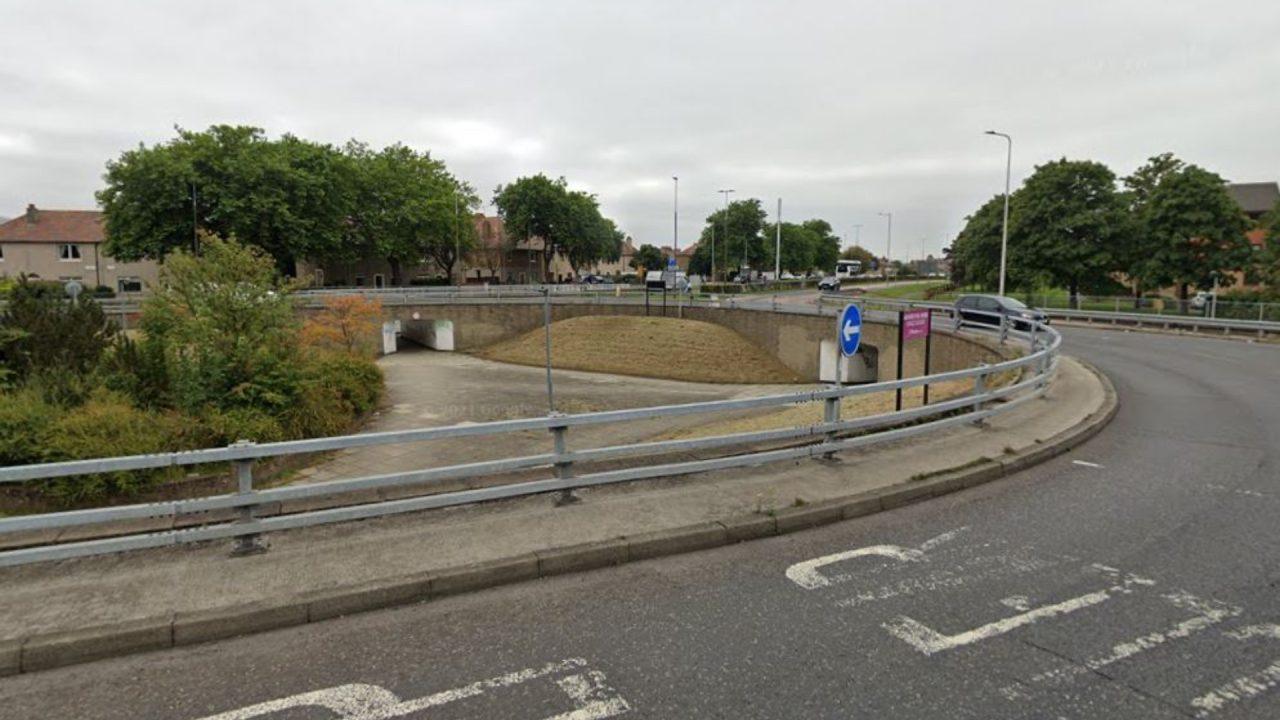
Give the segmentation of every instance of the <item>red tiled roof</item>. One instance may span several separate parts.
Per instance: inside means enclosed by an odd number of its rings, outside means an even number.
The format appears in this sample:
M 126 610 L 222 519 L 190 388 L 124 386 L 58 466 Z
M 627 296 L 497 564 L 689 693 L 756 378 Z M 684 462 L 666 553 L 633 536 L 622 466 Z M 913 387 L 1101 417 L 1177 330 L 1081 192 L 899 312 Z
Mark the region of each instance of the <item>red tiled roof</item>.
M 56 243 L 69 242 L 91 244 L 101 243 L 105 237 L 102 224 L 103 214 L 98 211 L 66 210 L 51 210 L 35 209 L 35 223 L 29 221 L 26 213 L 0 225 L 0 242 L 15 243 L 21 242 L 38 243 Z

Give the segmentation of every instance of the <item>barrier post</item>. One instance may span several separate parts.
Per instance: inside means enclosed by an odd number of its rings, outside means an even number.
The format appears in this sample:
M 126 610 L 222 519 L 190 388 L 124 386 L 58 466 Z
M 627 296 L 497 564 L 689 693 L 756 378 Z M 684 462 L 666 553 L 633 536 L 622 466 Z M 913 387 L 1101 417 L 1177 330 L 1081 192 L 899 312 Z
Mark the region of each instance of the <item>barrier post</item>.
M 235 536 L 231 556 L 236 557 L 260 554 L 267 550 L 258 533 L 247 532 L 244 534 Z M 243 498 L 254 496 L 252 469 L 253 460 L 238 460 L 233 462 L 237 483 L 237 496 Z M 250 505 L 244 505 L 239 508 L 238 524 L 251 524 L 254 520 L 254 507 Z M 254 445 L 252 441 L 240 440 L 231 447 L 246 447 Z
M 572 477 L 572 461 L 563 459 L 567 449 L 567 426 L 562 425 L 550 427 L 553 436 L 555 457 L 554 472 L 557 479 L 567 479 Z M 580 501 L 571 488 L 562 488 L 555 501 L 555 506 L 562 506 L 576 503 Z M 552 413 L 553 418 L 561 415 L 558 413 Z

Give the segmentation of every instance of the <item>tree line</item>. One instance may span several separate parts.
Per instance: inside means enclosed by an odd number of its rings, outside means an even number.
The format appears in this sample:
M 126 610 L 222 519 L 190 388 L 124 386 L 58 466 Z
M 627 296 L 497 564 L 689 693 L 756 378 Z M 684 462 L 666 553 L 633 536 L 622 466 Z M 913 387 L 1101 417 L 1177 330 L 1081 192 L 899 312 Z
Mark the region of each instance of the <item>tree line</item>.
M 1006 287 L 1029 292 L 1045 286 L 1066 288 L 1074 302 L 1079 293 L 1112 293 L 1126 281 L 1134 295 L 1168 286 L 1177 286 L 1179 298 L 1185 301 L 1191 288 L 1211 288 L 1214 278 L 1238 272 L 1254 278 L 1277 273 L 1276 226 L 1273 222 L 1267 250 L 1255 252 L 1245 234 L 1254 224 L 1227 192 L 1225 181 L 1216 174 L 1166 153 L 1153 157 L 1129 175 L 1118 179 L 1113 171 L 1100 162 L 1060 159 L 1040 165 L 1010 197 Z M 967 217 L 965 226 L 945 253 L 952 260 L 951 279 L 955 285 L 995 288 L 998 283 L 1004 195 L 996 195 Z
M 309 141 L 287 134 L 272 140 L 259 127 L 216 125 L 204 131 L 177 130 L 176 138 L 152 146 L 140 145 L 109 162 L 97 199 L 105 214 L 106 253 L 122 260 L 161 259 L 179 247 L 198 252 L 199 234 L 204 232 L 256 246 L 268 254 L 284 274 L 295 275 L 300 260 L 324 263 L 379 257 L 389 264 L 392 285 L 404 283 L 404 267 L 429 260 L 451 277 L 457 263 L 478 247 L 472 215 L 481 204 L 473 187 L 450 172 L 443 161 L 399 143 L 379 149 L 355 140 L 340 146 Z M 496 188 L 493 197 L 513 243 L 540 236 L 547 242 L 546 265 L 557 250 L 575 267 L 619 256 L 622 236 L 612 221 L 602 215 L 594 195 L 568 189 L 566 181 L 535 174 Z
M 774 269 L 778 227 L 777 222 L 768 222 L 768 215 L 759 199 L 752 198 L 733 202 L 707 216 L 689 266 L 689 272 L 711 277 L 714 249 L 715 275 L 719 277 L 727 276 L 741 267 L 770 270 Z M 816 269 L 832 272 L 840 253 L 840 242 L 829 222 L 821 219 L 810 219 L 799 223 L 781 222 L 781 248 L 779 265 L 784 272 L 803 273 Z

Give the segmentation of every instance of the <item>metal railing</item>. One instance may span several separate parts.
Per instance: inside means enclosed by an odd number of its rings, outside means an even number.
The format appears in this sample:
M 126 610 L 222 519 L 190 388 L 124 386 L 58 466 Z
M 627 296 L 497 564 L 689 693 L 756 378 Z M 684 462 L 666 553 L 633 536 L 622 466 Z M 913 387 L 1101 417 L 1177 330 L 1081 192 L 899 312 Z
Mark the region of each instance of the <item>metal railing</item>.
M 244 442 L 213 449 L 4 467 L 0 469 L 0 483 L 21 483 L 94 474 L 231 463 L 238 486 L 234 493 L 186 499 L 0 518 L 0 536 L 89 529 L 106 524 L 160 518 L 208 521 L 193 527 L 118 535 L 63 543 L 43 541 L 0 553 L 0 566 L 5 566 L 229 538 L 235 540 L 233 554 L 259 551 L 262 533 L 545 493 L 568 495 L 576 489 L 636 480 L 750 466 L 781 460 L 824 457 L 841 450 L 907 438 L 966 423 L 977 423 L 1042 395 L 1056 367 L 1062 337 L 1050 328 L 1034 326 L 1026 333 L 1003 327 L 1000 336 L 1025 342 L 1028 351 L 1024 356 L 993 364 L 913 378 L 853 386 L 830 385 L 814 389 L 747 398 L 573 414 L 259 444 Z M 484 438 L 529 431 L 547 431 L 553 444 L 549 452 L 308 484 L 265 488 L 255 487 L 254 468 L 257 461 L 306 453 L 455 438 Z M 570 429 L 648 419 L 793 406 L 806 403 L 824 403 L 824 420 L 809 425 L 682 439 L 659 440 L 577 449 L 569 448 Z M 490 479 L 499 474 L 531 470 L 551 471 L 551 477 L 508 482 L 483 488 L 441 492 L 260 517 L 256 511 L 268 505 L 394 488 L 423 488 L 454 480 Z M 974 383 L 972 392 L 943 401 L 895 412 L 845 419 L 840 418 L 840 400 L 963 379 Z M 580 470 L 590 463 L 621 458 L 662 458 L 677 454 L 737 447 L 739 451 L 724 455 L 666 461 L 620 468 Z M 992 377 L 1009 373 L 1020 375 L 1018 380 L 999 387 Z M 799 312 L 830 314 L 820 306 Z
M 1099 311 L 1036 307 L 1049 318 L 1093 324 L 1105 324 L 1149 328 L 1190 330 L 1192 332 L 1219 331 L 1225 334 L 1240 333 L 1263 337 L 1270 335 L 1280 336 L 1280 322 L 1261 321 L 1218 317 L 1210 318 L 1193 315 L 1180 315 Z M 929 308 L 954 318 L 955 308 L 954 303 L 939 301 L 923 301 L 882 298 L 869 295 L 854 299 L 871 307 L 890 307 Z M 823 302 L 850 301 L 850 296 L 828 293 L 823 295 Z M 972 310 L 966 310 L 966 314 L 977 314 Z

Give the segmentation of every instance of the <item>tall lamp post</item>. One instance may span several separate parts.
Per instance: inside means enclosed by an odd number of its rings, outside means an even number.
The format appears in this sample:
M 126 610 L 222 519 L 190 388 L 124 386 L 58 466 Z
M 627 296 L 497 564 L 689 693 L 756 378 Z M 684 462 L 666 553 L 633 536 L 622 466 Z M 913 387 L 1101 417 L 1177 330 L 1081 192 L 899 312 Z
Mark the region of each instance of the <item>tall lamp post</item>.
M 774 281 L 778 283 L 781 279 L 780 268 L 781 232 L 781 225 L 782 199 L 778 197 L 777 204 L 777 211 L 775 241 L 775 274 Z
M 886 260 L 882 275 L 883 279 L 887 281 L 889 265 L 891 261 L 892 220 L 892 212 L 879 212 L 878 214 L 887 218 L 886 254 Z
M 674 186 L 673 195 L 673 254 L 678 255 L 679 246 L 678 243 L 678 176 L 672 176 Z
M 985 134 L 1005 138 L 1007 143 L 1006 178 L 1004 200 L 1002 231 L 1002 240 L 1000 262 L 998 294 L 1002 297 L 1005 293 L 1007 258 L 1008 224 L 1010 197 L 1010 187 L 1012 140 L 1010 135 L 992 130 L 987 130 Z
M 721 189 L 717 191 L 722 194 L 724 198 L 724 216 L 722 220 L 722 242 L 726 243 L 726 249 L 728 240 L 727 229 L 729 199 L 729 195 L 736 191 L 733 189 Z M 714 244 L 713 247 L 713 264 L 712 269 L 713 281 L 715 268 L 714 257 Z M 727 256 L 727 248 L 726 253 Z

